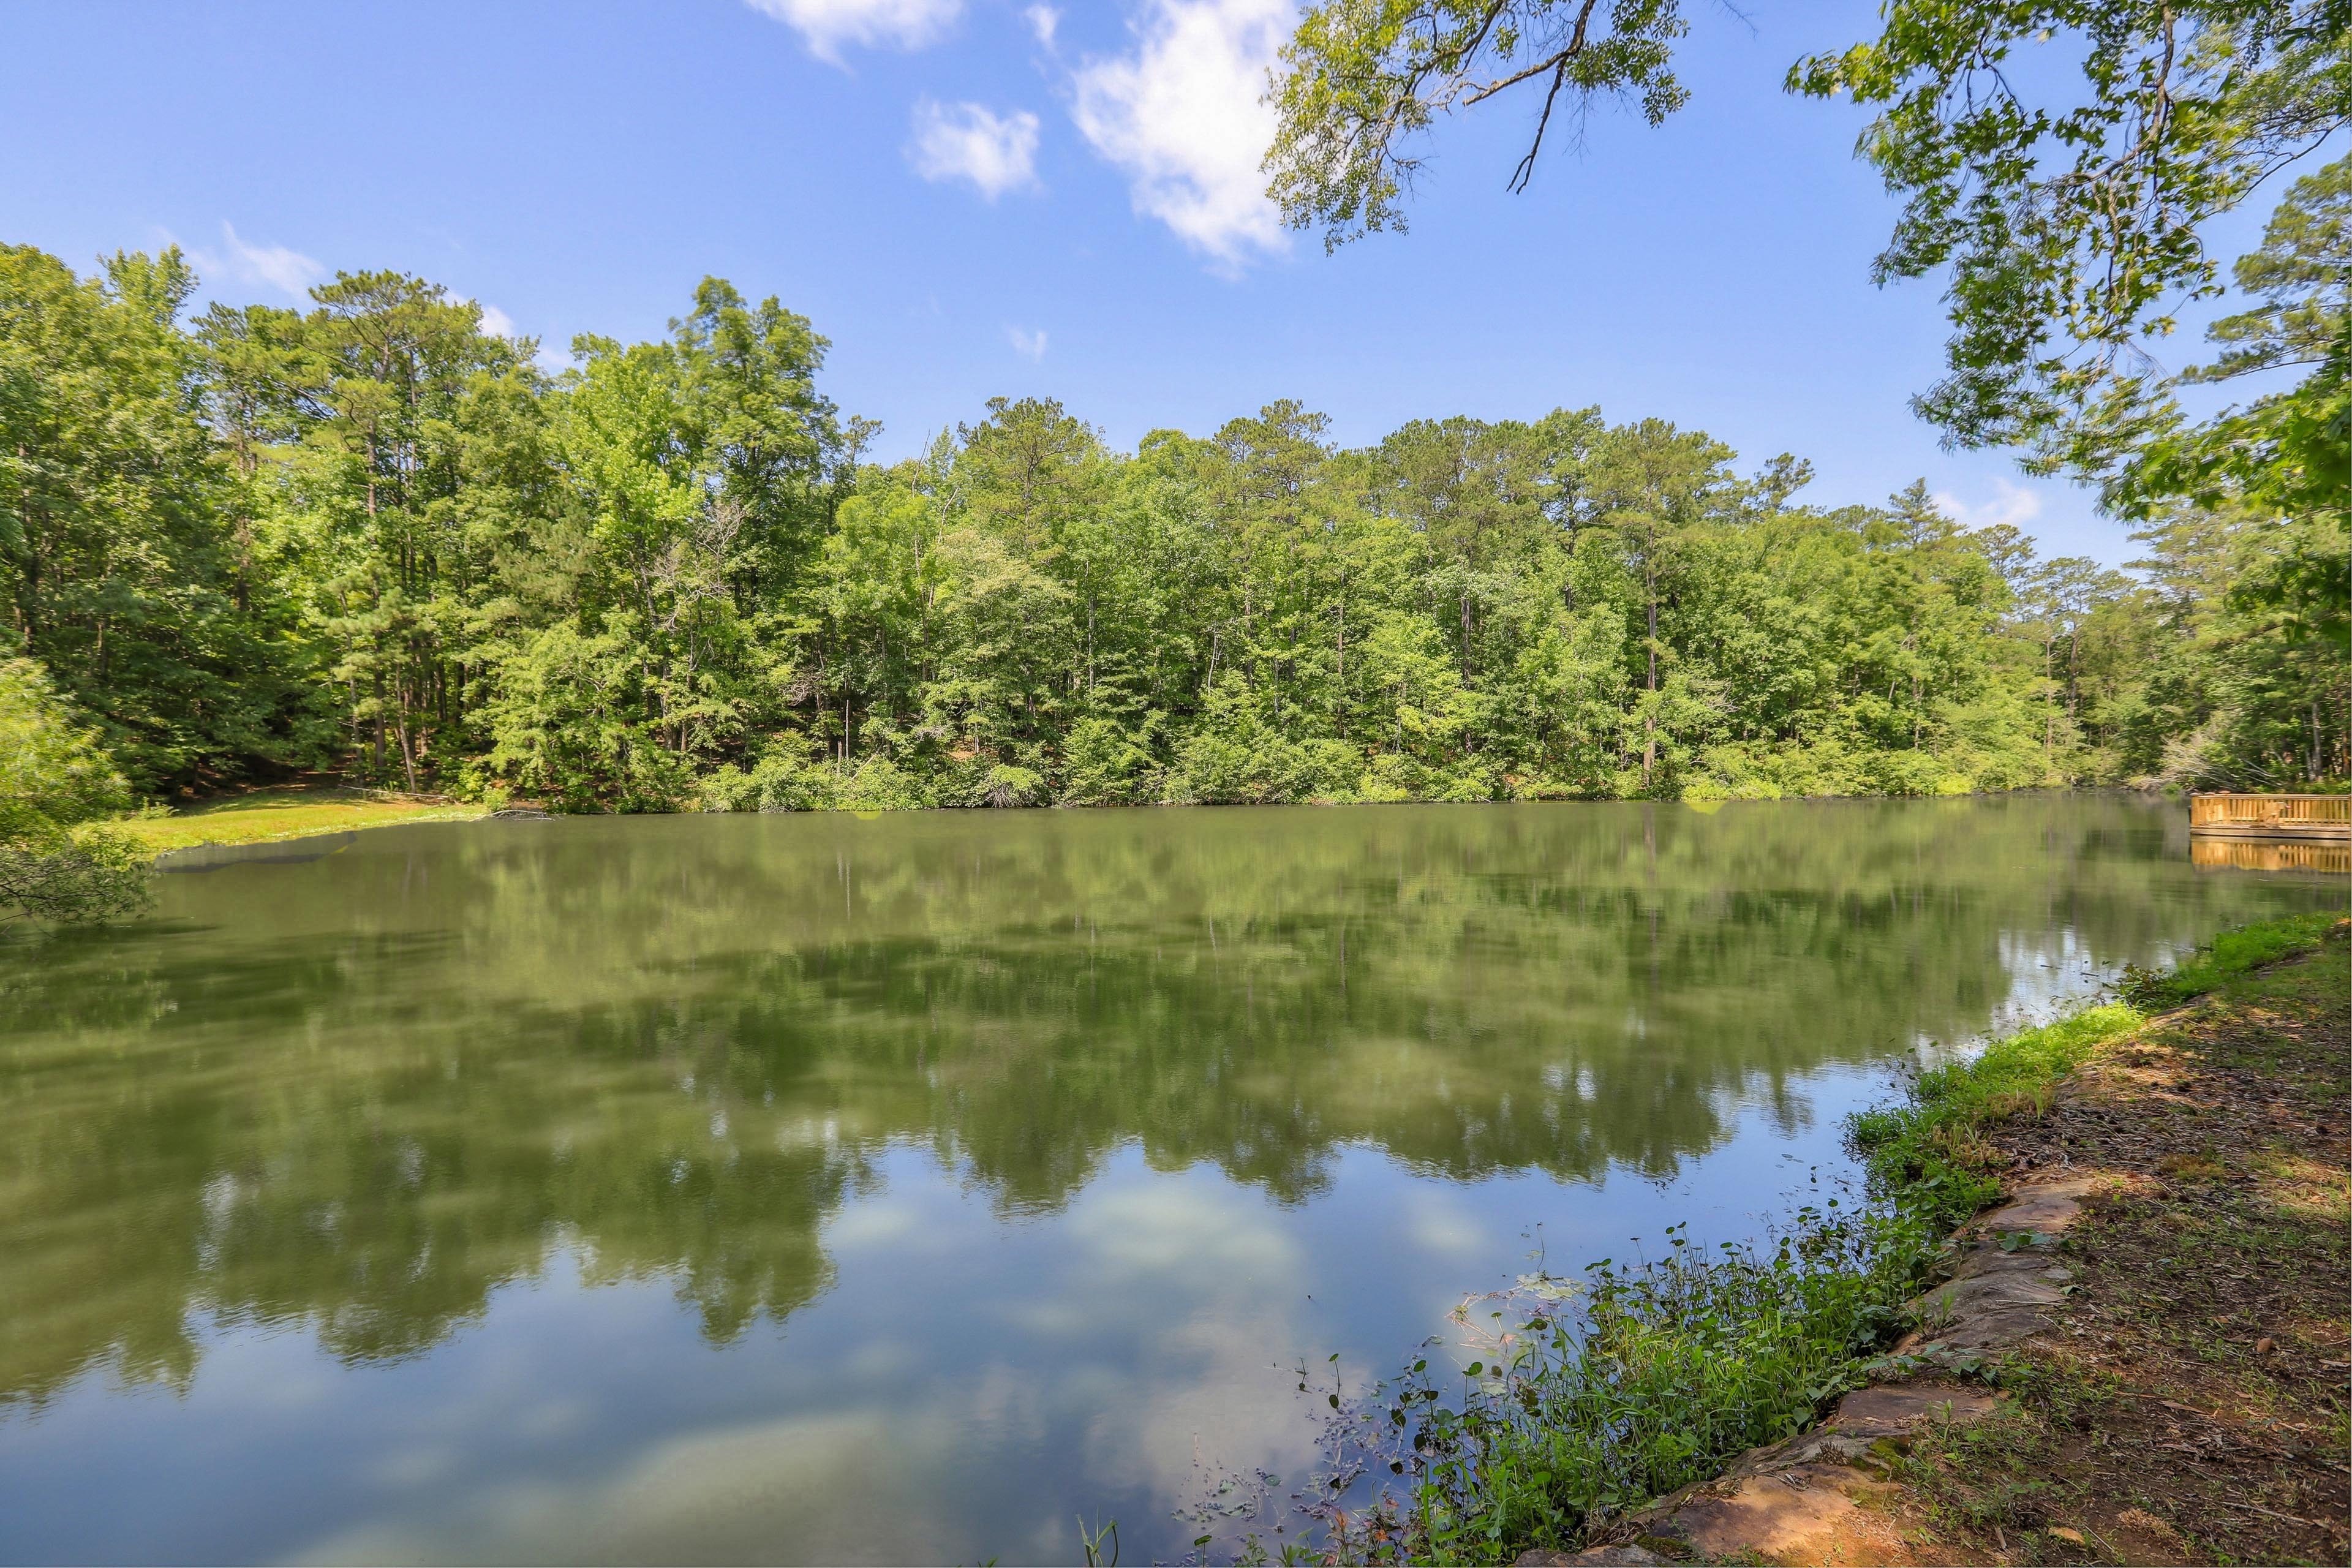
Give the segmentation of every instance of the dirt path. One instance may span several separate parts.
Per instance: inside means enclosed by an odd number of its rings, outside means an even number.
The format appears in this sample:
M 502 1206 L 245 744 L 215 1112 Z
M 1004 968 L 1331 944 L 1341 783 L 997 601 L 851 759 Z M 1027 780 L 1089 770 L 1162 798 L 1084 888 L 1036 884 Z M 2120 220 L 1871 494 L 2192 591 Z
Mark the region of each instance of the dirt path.
M 2342 924 L 2314 954 L 2248 975 L 2109 1046 L 2065 1083 L 2048 1111 L 1987 1130 L 2007 1162 L 2008 1202 L 1960 1234 L 1955 1278 L 1916 1302 L 1924 1322 L 1887 1363 L 1888 1382 L 1848 1395 L 1823 1428 L 1747 1456 L 1722 1479 L 1676 1494 L 1622 1524 L 1612 1544 L 1541 1561 L 1600 1563 L 1693 1560 L 1792 1563 L 2336 1563 L 2352 1554 L 2352 1417 L 2347 1417 L 2347 1294 L 2352 1294 L 2352 1126 L 2347 1120 L 2352 1051 L 2352 970 Z

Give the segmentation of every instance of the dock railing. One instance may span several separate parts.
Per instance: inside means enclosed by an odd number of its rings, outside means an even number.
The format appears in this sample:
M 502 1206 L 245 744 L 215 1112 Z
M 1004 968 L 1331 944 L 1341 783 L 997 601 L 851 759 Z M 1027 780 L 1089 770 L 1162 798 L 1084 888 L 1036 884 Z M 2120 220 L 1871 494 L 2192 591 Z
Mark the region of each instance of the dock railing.
M 2289 832 L 2316 831 L 2331 837 L 2352 830 L 2352 795 L 2236 793 L 2199 794 L 2190 797 L 2191 830 L 2269 829 Z

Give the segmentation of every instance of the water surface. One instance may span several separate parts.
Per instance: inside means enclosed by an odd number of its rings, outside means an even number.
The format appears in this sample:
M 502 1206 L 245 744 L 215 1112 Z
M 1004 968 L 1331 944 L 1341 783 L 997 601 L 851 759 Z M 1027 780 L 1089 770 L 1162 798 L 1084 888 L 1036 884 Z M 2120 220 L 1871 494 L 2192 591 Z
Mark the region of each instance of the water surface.
M 1687 1218 L 1699 1240 L 1748 1237 L 1819 1167 L 1835 1172 L 1843 1112 L 1885 1093 L 1896 1065 L 2087 992 L 2124 962 L 2156 963 L 2223 922 L 2342 901 L 2317 875 L 2192 868 L 2179 805 L 2078 795 L 1935 802 L 1010 813 L 488 822 L 370 831 L 306 858 L 211 857 L 158 879 L 158 913 L 138 928 L 0 946 L 0 1558 L 8 1561 L 1069 1561 L 1080 1554 L 1074 1514 L 1118 1520 L 1126 1561 L 1179 1555 L 1199 1529 L 1171 1517 L 1228 1470 L 1303 1476 L 1319 1406 L 1281 1366 L 1378 1372 L 1538 1250 L 1561 1272 Z

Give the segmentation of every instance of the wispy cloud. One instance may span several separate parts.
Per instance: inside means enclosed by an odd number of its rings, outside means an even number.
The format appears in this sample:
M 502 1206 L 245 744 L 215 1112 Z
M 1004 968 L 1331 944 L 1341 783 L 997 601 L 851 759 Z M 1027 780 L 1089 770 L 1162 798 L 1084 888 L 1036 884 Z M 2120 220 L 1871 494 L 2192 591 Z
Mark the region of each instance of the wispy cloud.
M 930 43 L 961 15 L 963 0 L 746 0 L 755 9 L 798 30 L 817 57 L 838 65 L 845 45 L 879 46 L 916 48 Z
M 1039 44 L 1050 51 L 1055 47 L 1061 13 L 1053 6 L 1043 4 L 1034 4 L 1025 7 L 1023 13 Z
M 520 336 L 515 322 L 502 310 L 496 307 L 476 301 L 480 311 L 479 330 L 488 335 L 509 339 Z
M 227 251 L 224 258 L 193 253 L 200 271 L 223 271 L 241 281 L 271 287 L 298 300 L 306 300 L 310 288 L 326 278 L 329 270 L 316 259 L 286 247 L 253 245 L 240 237 L 231 223 L 225 220 L 221 226 Z
M 966 179 L 991 201 L 1008 190 L 1034 184 L 1034 161 L 1041 122 L 1034 114 L 1020 110 L 1000 117 L 976 102 L 944 105 L 925 99 L 914 110 L 914 136 L 908 153 L 916 170 L 927 180 Z
M 1931 499 L 1939 509 L 1967 528 L 1975 529 L 2005 524 L 2023 530 L 2043 511 L 2043 498 L 2033 489 L 2000 477 L 1993 478 L 1994 498 L 1972 506 L 1948 490 L 1936 492 Z
M 1136 209 L 1168 225 L 1182 239 L 1231 271 L 1254 256 L 1283 249 L 1287 245 L 1258 166 L 1276 126 L 1273 107 L 1261 101 L 1276 53 L 1295 17 L 1293 0 L 1151 0 L 1137 24 L 1134 53 L 1086 64 L 1076 75 L 1073 115 L 1080 131 L 1101 155 L 1128 174 Z
M 1008 326 L 1006 330 L 1008 339 L 1016 352 L 1034 361 L 1041 361 L 1046 352 L 1047 335 L 1044 329 L 1025 330 L 1016 326 Z

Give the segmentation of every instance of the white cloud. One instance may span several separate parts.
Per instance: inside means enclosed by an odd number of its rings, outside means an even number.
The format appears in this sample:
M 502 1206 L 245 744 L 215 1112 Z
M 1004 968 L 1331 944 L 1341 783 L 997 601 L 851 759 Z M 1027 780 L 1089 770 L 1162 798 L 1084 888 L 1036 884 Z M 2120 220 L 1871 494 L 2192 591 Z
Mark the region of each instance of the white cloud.
M 502 338 L 513 339 L 519 335 L 514 321 L 502 310 L 477 301 L 480 313 L 479 330 L 486 334 Z
M 1047 335 L 1042 328 L 1028 331 L 1017 326 L 1008 326 L 1006 331 L 1009 341 L 1016 352 L 1034 361 L 1041 361 L 1046 350 Z
M 224 221 L 221 227 L 229 251 L 226 268 L 243 281 L 270 286 L 298 300 L 306 299 L 309 288 L 325 279 L 328 270 L 317 260 L 287 247 L 249 245 L 240 238 L 230 223 Z
M 1488 1247 L 1486 1229 L 1464 1203 L 1442 1191 L 1415 1191 L 1406 1194 L 1401 1206 L 1406 1237 L 1422 1250 L 1451 1258 L 1475 1258 Z
M 1001 118 L 977 103 L 943 105 L 925 99 L 914 110 L 914 138 L 908 153 L 916 170 L 927 180 L 968 179 L 992 202 L 1005 191 L 1034 184 L 1034 158 L 1041 123 L 1034 113 L 1018 110 Z
M 2033 489 L 1997 476 L 1993 480 L 1995 498 L 1975 507 L 1962 501 L 1956 494 L 1938 490 L 1931 498 L 1937 508 L 1967 528 L 1974 529 L 2006 524 L 2023 530 L 2042 512 L 2043 498 Z
M 1302 1261 L 1295 1240 L 1255 1196 L 1218 1181 L 1161 1182 L 1149 1185 L 1109 1188 L 1072 1211 L 1066 1231 L 1087 1255 L 1094 1279 L 1107 1286 L 1141 1278 L 1160 1289 L 1169 1279 L 1183 1278 L 1196 1288 L 1244 1281 L 1275 1299 L 1266 1283 L 1297 1276 Z
M 1129 174 L 1136 209 L 1165 223 L 1187 243 L 1234 269 L 1255 253 L 1281 250 L 1286 243 L 1258 166 L 1276 128 L 1274 108 L 1261 101 L 1270 68 L 1296 16 L 1292 0 L 1150 0 L 1134 55 L 1090 62 L 1076 73 L 1073 118 L 1097 152 Z
M 814 53 L 829 62 L 839 64 L 841 47 L 850 44 L 917 48 L 930 42 L 961 14 L 963 0 L 746 0 L 753 8 L 800 31 Z
M 1026 6 L 1023 13 L 1040 45 L 1050 50 L 1054 47 L 1061 14 L 1052 6 L 1042 4 L 1034 4 Z

